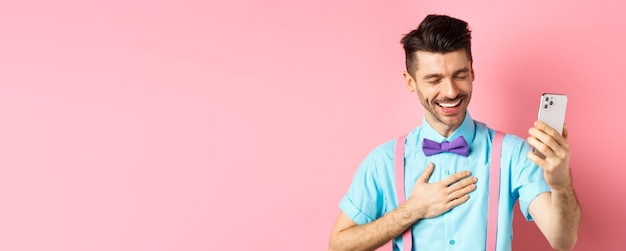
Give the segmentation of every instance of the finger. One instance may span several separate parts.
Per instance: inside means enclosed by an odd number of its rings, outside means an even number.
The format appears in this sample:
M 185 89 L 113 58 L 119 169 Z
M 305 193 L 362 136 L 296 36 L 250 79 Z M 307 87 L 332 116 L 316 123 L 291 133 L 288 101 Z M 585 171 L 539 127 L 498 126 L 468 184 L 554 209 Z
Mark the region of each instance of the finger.
M 475 190 L 477 186 L 473 183 L 471 183 L 467 185 L 456 190 L 449 194 L 448 199 L 451 200 L 457 199 Z
M 449 193 L 451 193 L 457 190 L 463 189 L 463 188 L 472 184 L 476 183 L 477 179 L 476 177 L 467 177 L 452 184 L 448 186 L 447 191 Z
M 447 205 L 447 209 L 449 210 L 464 203 L 469 200 L 469 195 L 467 194 L 464 195 L 456 199 L 451 200 Z
M 434 164 L 431 162 L 430 162 L 420 176 L 417 181 L 423 183 L 427 183 L 434 170 Z
M 555 154 L 552 148 L 551 148 L 543 142 L 535 137 L 531 136 L 527 138 L 527 142 L 534 148 L 545 156 L 554 156 Z
M 562 138 L 563 136 L 563 141 L 559 143 L 561 147 L 560 148 L 556 150 L 556 154 L 561 158 L 567 158 L 569 155 L 570 150 L 570 146 L 568 140 L 569 133 L 565 124 L 564 125 Z
M 532 151 L 529 151 L 527 155 L 528 159 L 535 163 L 537 165 L 543 168 L 542 166 L 546 165 L 546 160 L 540 157 Z
M 558 140 L 551 134 L 541 130 L 537 127 L 533 127 L 529 129 L 528 133 L 539 141 L 548 147 L 552 150 L 555 151 L 560 148 L 562 143 L 558 142 Z M 557 133 L 551 128 L 547 128 L 547 130 L 552 130 L 552 132 Z M 559 135 L 557 137 L 561 138 L 563 137 Z M 565 143 L 567 142 L 563 142 L 563 144 Z
M 544 144 L 548 146 L 554 153 L 554 154 L 560 158 L 566 158 L 569 153 L 569 144 L 566 138 L 560 135 L 553 129 L 546 124 L 542 122 L 538 121 L 537 126 L 529 129 L 529 134 L 536 138 Z M 564 135 L 568 135 L 568 130 L 564 127 Z M 540 131 L 542 127 L 547 131 Z M 545 154 L 549 152 L 540 151 Z
M 553 138 L 556 142 L 557 144 L 562 145 L 565 141 L 565 140 L 562 135 L 559 134 L 558 131 L 547 124 L 541 121 L 536 121 L 534 124 L 534 128 L 538 128 L 537 129 Z
M 546 145 L 553 149 L 556 149 L 559 145 L 559 143 L 549 134 L 544 131 L 543 131 L 536 127 L 533 127 L 528 130 L 529 135 L 537 139 Z
M 467 170 L 465 171 L 458 172 L 449 176 L 440 182 L 444 185 L 447 186 L 449 186 L 453 184 L 462 179 L 469 177 L 471 173 Z

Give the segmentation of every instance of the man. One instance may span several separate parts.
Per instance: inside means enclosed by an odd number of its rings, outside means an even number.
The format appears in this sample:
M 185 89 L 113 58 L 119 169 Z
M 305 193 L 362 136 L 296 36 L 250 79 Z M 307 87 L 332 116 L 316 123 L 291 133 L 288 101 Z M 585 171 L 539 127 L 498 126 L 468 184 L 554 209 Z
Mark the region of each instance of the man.
M 489 157 L 495 132 L 484 124 L 472 119 L 467 110 L 471 97 L 474 72 L 472 67 L 471 36 L 465 21 L 441 15 L 428 15 L 417 28 L 402 38 L 406 56 L 406 72 L 403 73 L 408 91 L 416 93 L 425 110 L 423 124 L 410 132 L 405 143 L 405 181 L 408 200 L 397 206 L 394 176 L 394 146 L 397 140 L 392 140 L 377 147 L 367 156 L 359 168 L 347 193 L 340 203 L 341 210 L 331 234 L 329 250 L 373 250 L 392 240 L 400 241 L 399 236 L 411 227 L 414 250 L 485 250 L 487 226 L 487 201 L 489 190 Z M 580 209 L 571 184 L 569 169 L 569 149 L 566 127 L 562 134 L 538 120 L 529 130 L 527 142 L 508 134 L 502 142 L 500 196 L 500 209 L 497 231 L 497 250 L 511 250 L 513 205 L 519 199 L 522 213 L 529 220 L 533 220 L 554 249 L 570 250 L 576 242 L 580 215 Z M 447 152 L 427 156 L 421 147 L 425 139 L 441 142 L 451 142 L 462 136 L 469 146 L 468 156 Z M 533 147 L 545 155 L 544 160 L 531 151 Z M 401 245 L 394 243 L 394 250 L 400 250 Z

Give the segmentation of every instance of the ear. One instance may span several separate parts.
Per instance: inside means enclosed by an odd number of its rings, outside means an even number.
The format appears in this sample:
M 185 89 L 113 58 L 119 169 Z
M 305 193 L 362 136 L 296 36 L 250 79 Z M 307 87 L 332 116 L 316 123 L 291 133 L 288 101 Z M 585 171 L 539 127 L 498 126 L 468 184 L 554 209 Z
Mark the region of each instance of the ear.
M 415 80 L 413 78 L 407 71 L 403 71 L 403 76 L 405 80 L 405 84 L 408 91 L 412 92 L 416 92 L 417 89 Z
M 474 70 L 472 65 L 471 70 L 471 77 L 472 83 L 475 79 L 475 75 Z

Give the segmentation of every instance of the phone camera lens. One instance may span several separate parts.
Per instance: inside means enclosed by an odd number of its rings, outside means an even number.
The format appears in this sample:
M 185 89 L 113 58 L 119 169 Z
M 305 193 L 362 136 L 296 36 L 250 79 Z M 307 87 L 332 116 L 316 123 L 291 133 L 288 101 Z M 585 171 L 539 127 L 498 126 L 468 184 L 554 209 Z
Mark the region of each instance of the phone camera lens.
M 550 101 L 549 104 L 552 105 L 553 105 L 553 101 Z
M 544 104 L 544 109 L 547 109 L 548 107 L 547 103 L 545 106 Z
M 546 96 L 545 101 L 549 101 L 549 97 L 547 97 Z

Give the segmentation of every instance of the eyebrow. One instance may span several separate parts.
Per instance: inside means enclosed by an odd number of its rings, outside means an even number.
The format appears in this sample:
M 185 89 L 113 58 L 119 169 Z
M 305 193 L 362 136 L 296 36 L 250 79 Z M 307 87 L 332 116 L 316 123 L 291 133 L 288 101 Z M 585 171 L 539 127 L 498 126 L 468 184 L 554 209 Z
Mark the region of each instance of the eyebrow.
M 451 75 L 455 76 L 462 73 L 467 73 L 469 72 L 469 68 L 465 67 L 462 68 L 457 70 Z M 442 74 L 438 73 L 433 73 L 431 74 L 427 74 L 421 79 L 427 79 L 436 77 L 441 78 L 442 76 Z

